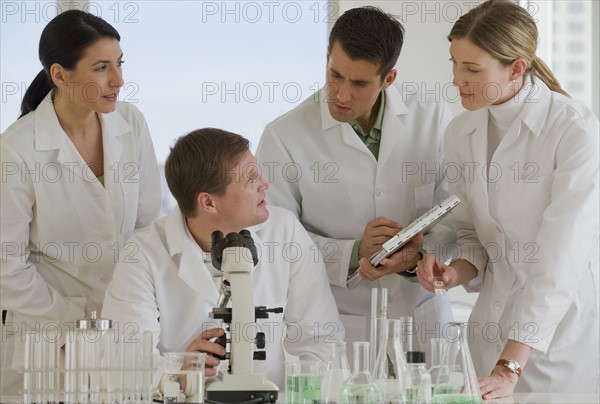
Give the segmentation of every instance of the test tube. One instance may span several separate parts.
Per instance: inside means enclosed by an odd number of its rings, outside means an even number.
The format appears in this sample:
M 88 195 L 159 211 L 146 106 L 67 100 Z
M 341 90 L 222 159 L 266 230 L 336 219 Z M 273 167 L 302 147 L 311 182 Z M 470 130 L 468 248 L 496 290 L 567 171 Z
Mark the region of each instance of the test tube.
M 87 404 L 89 399 L 88 395 L 89 391 L 89 375 L 87 371 L 87 358 L 86 354 L 87 348 L 87 339 L 83 331 L 77 331 L 76 337 L 77 345 L 77 381 L 78 403 Z
M 76 374 L 74 372 L 77 365 L 76 346 L 76 342 L 75 331 L 71 330 L 68 330 L 66 335 L 65 348 L 65 373 L 64 377 L 65 399 L 65 404 L 72 404 L 76 402 L 75 397 Z
M 95 329 L 85 330 L 87 338 L 86 349 L 87 361 L 87 365 L 89 376 L 90 403 L 100 403 L 100 375 L 101 345 L 102 341 L 101 340 L 102 332 Z
M 26 331 L 25 338 L 24 374 L 23 391 L 23 400 L 24 404 L 31 404 L 34 398 L 33 396 L 34 388 L 34 379 L 32 371 L 35 367 L 34 357 L 36 333 L 33 331 Z
M 45 342 L 45 338 L 41 338 L 40 334 L 36 332 L 36 338 L 34 346 L 34 363 L 35 385 L 35 402 L 40 403 L 45 402 L 45 394 L 46 390 L 45 381 L 46 381 L 44 372 L 45 362 L 46 346 Z
M 103 376 L 101 382 L 103 385 L 104 395 L 102 403 L 114 403 L 116 398 L 114 393 L 115 385 L 115 381 L 118 376 L 116 369 L 116 343 L 115 330 L 110 328 L 103 336 L 103 345 L 102 362 Z
M 56 395 L 59 384 L 58 361 L 59 356 L 58 347 L 58 338 L 57 333 L 53 331 L 50 331 L 45 334 L 45 338 L 47 341 L 46 364 L 47 384 L 47 401 L 50 403 L 54 403 L 58 402 Z
M 153 348 L 152 344 L 153 338 L 151 331 L 144 331 L 142 338 L 143 339 L 142 352 L 142 369 L 141 374 L 143 379 L 142 403 L 152 403 L 152 391 L 153 383 L 152 385 L 153 365 Z

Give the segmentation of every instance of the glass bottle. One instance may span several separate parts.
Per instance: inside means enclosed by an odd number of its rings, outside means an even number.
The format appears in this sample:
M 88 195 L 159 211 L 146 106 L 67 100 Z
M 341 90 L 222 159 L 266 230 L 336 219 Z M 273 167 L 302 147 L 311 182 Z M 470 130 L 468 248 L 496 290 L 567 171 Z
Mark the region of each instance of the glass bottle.
M 467 337 L 468 335 L 467 323 L 453 322 L 448 324 L 447 335 L 448 346 L 446 350 L 447 358 L 443 358 L 443 363 L 447 364 L 449 371 L 448 383 L 446 387 L 435 390 L 431 403 L 440 404 L 478 404 L 482 403 L 481 394 L 469 349 Z
M 381 390 L 384 396 L 383 403 L 402 403 L 403 379 L 407 370 L 407 366 L 401 340 L 402 337 L 400 320 L 395 319 L 391 319 L 387 321 L 387 334 L 384 339 L 383 347 L 380 351 L 375 361 L 374 372 L 373 376 Z
M 365 342 L 357 341 L 353 343 L 354 357 L 354 371 L 351 377 L 345 381 L 340 390 L 340 398 L 339 403 L 350 404 L 381 404 L 383 397 L 382 392 L 376 384 L 369 371 L 369 364 L 370 342 Z
M 404 403 L 409 404 L 429 404 L 431 401 L 431 378 L 425 363 L 425 352 L 417 351 L 407 352 L 408 371 L 407 370 L 404 382 Z
M 330 344 L 330 356 L 322 383 L 321 388 L 321 402 L 324 404 L 334 404 L 339 403 L 339 398 L 340 390 L 344 382 L 350 378 L 351 374 L 346 355 L 346 342 L 335 342 Z
M 384 345 L 384 341 L 387 336 L 387 318 L 388 290 L 385 288 L 372 288 L 371 305 L 370 345 L 370 357 L 372 361 L 370 372 L 374 374 L 375 359 L 379 353 L 380 348 Z

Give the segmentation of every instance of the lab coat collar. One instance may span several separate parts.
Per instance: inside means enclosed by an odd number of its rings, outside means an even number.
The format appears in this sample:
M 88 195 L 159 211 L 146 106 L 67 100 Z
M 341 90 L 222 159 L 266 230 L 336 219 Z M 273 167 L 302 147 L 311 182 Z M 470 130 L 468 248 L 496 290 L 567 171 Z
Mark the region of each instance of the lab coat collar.
M 34 146 L 37 151 L 53 150 L 61 148 L 62 140 L 63 136 L 67 136 L 60 124 L 53 105 L 52 98 L 52 92 L 49 92 L 35 111 L 35 137 Z M 131 127 L 118 111 L 107 114 L 100 114 L 100 120 L 102 124 L 103 133 L 103 137 L 115 138 L 132 131 Z M 108 143 L 113 145 L 113 142 Z
M 524 89 L 530 93 L 525 98 L 523 109 L 517 119 L 521 120 L 529 129 L 534 136 L 539 136 L 544 126 L 547 122 L 547 118 L 550 110 L 552 92 L 543 81 L 536 76 L 534 76 Z M 482 108 L 476 111 L 465 112 L 467 119 L 464 125 L 464 136 L 471 135 L 477 131 L 487 132 L 489 113 L 487 108 Z M 522 132 L 518 131 L 517 136 Z
M 218 298 L 218 293 L 212 279 L 212 272 L 204 261 L 205 255 L 196 242 L 189 234 L 186 229 L 185 217 L 177 206 L 165 219 L 165 242 L 168 253 L 173 258 L 173 262 L 178 262 L 178 276 L 191 288 L 197 293 L 203 295 L 209 302 L 215 302 Z
M 529 88 L 524 88 L 532 90 L 531 91 L 525 100 L 524 107 L 520 117 L 522 121 L 529 129 L 536 138 L 541 134 L 543 128 L 547 123 L 550 110 L 552 96 L 553 96 L 552 92 L 546 84 L 541 79 L 534 75 L 532 79 L 528 84 Z
M 387 115 L 391 114 L 395 116 L 408 113 L 408 109 L 402 99 L 402 95 L 397 86 L 391 84 L 385 91 L 386 99 L 386 103 L 384 117 L 384 121 Z M 330 114 L 327 102 L 326 90 L 324 87 L 318 95 L 320 101 L 321 117 L 321 129 L 325 131 L 335 126 L 339 125 L 348 124 L 335 120 Z
M 166 245 L 168 253 L 172 257 L 174 262 L 179 261 L 179 277 L 195 291 L 203 294 L 207 293 L 207 285 L 214 285 L 212 278 L 213 273 L 216 272 L 211 263 L 205 263 L 206 253 L 203 252 L 186 228 L 185 217 L 177 206 L 171 214 L 166 217 L 165 230 Z M 256 233 L 265 223 L 248 228 L 255 243 L 260 252 L 262 245 L 262 241 Z M 216 288 L 210 288 L 210 296 L 207 296 L 207 300 L 215 302 L 218 297 L 218 292 Z M 179 260 L 175 259 L 177 255 L 181 255 Z

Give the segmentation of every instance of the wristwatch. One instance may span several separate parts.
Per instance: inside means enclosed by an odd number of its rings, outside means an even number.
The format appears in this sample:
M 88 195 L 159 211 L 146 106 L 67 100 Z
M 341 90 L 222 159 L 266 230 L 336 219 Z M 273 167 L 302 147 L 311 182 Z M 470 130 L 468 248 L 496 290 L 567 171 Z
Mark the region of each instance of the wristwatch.
M 496 366 L 502 366 L 506 367 L 509 371 L 515 374 L 520 377 L 522 370 L 519 364 L 519 363 L 514 360 L 511 359 L 507 360 L 505 359 L 501 359 L 497 361 Z

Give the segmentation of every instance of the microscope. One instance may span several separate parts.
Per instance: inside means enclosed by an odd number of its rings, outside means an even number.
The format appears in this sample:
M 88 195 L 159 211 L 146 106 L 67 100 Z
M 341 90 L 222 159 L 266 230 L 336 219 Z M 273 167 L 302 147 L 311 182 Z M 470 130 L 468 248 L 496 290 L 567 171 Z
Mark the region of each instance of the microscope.
M 264 306 L 254 306 L 251 271 L 258 262 L 256 247 L 248 230 L 243 230 L 238 233 L 229 233 L 225 238 L 220 230 L 213 232 L 211 255 L 213 266 L 223 272 L 221 291 L 217 305 L 212 311 L 211 317 L 222 320 L 227 325 L 226 330 L 231 335 L 227 341 L 227 333 L 216 341 L 225 347 L 229 341 L 230 352 L 218 359 L 229 359 L 229 367 L 227 373 L 219 372 L 216 378 L 206 382 L 206 394 L 208 402 L 221 403 L 276 403 L 278 395 L 278 388 L 276 384 L 262 376 L 253 373 L 253 360 L 266 360 L 266 351 L 254 351 L 255 346 L 259 349 L 265 349 L 265 334 L 256 331 L 256 319 L 268 318 L 269 313 L 282 313 L 284 308 L 268 309 Z M 232 300 L 232 308 L 226 308 L 230 299 Z

